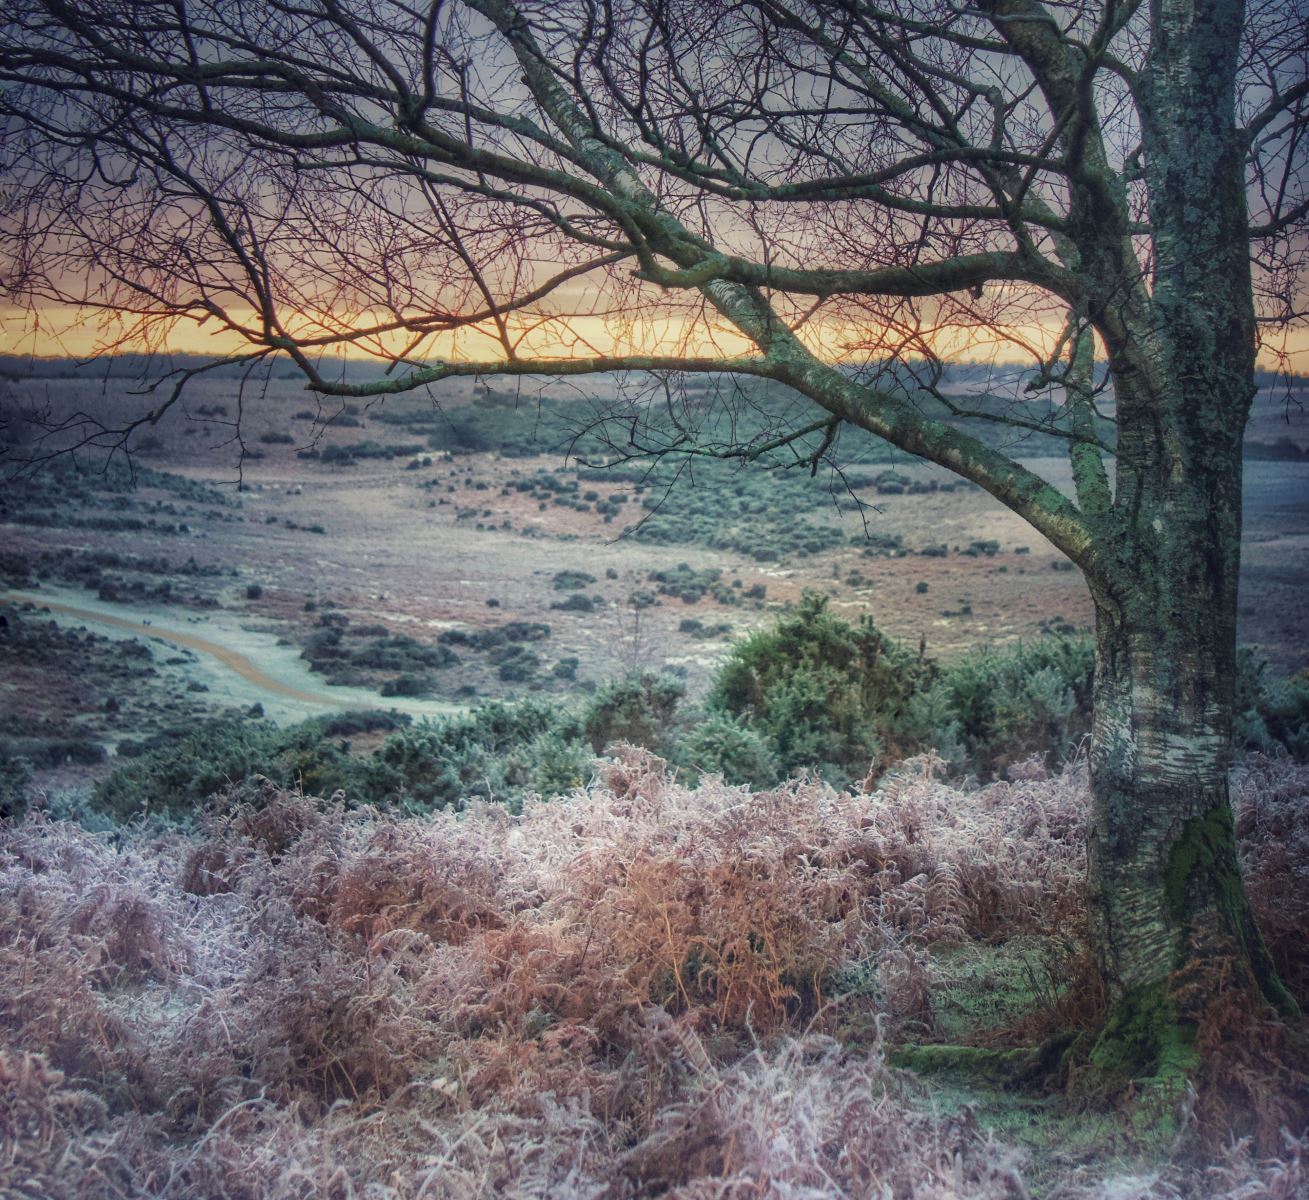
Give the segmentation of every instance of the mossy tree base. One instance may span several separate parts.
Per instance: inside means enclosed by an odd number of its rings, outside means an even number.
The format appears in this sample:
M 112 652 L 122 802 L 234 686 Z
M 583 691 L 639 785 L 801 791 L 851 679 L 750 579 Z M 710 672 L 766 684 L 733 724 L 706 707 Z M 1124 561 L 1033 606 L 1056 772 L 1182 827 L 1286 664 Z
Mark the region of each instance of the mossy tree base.
M 1194 1048 L 1194 1031 L 1173 1021 L 1157 1006 L 1147 1003 L 1105 1031 L 1093 1044 L 1089 1034 L 1063 1034 L 1035 1047 L 996 1049 L 959 1045 L 905 1045 L 889 1048 L 888 1062 L 922 1076 L 958 1079 L 981 1091 L 993 1090 L 997 1094 L 1046 1094 L 1068 1088 L 1065 1094 L 1108 1107 L 1125 1099 L 1127 1103 L 1117 1105 L 1133 1142 L 1149 1157 L 1170 1152 L 1183 1130 L 1199 1060 Z M 1145 1072 L 1124 1073 L 1125 1066 L 1143 1053 L 1153 1054 L 1153 1067 Z
M 1084 1046 L 1085 1034 L 1068 1033 L 1052 1037 L 1038 1046 L 1003 1049 L 950 1044 L 902 1045 L 889 1048 L 888 1059 L 892 1066 L 922 1074 L 953 1074 L 1002 1087 L 1037 1087 L 1062 1075 L 1067 1063 Z
M 1163 1148 L 1175 1142 L 1200 1066 L 1195 1024 L 1182 1018 L 1166 984 L 1136 988 L 1119 1001 L 1089 1055 L 1089 1070 L 1081 1085 L 1089 1091 L 1110 1095 L 1135 1092 L 1127 1113 L 1135 1139 L 1144 1146 Z

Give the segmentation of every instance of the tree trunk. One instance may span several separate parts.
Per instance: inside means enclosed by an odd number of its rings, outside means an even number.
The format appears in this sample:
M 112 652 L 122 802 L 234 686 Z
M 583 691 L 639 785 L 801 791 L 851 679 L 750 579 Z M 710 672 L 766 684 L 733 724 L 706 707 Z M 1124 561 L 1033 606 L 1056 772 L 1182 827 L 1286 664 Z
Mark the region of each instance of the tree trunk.
M 1228 789 L 1236 664 L 1235 639 L 1241 520 L 1242 439 L 1253 387 L 1255 329 L 1244 191 L 1244 139 L 1234 120 L 1234 84 L 1242 17 L 1242 0 L 1155 0 L 1148 65 L 1142 73 L 1142 136 L 1155 254 L 1150 316 L 1110 351 L 1118 409 L 1117 486 L 1113 512 L 1101 527 L 1108 561 L 1091 584 L 1098 614 L 1088 895 L 1093 941 L 1111 1001 L 1110 1020 L 1092 1059 L 1119 1074 L 1181 1075 L 1194 1060 L 1187 1040 L 1200 1010 L 1220 978 L 1244 981 L 1287 1016 L 1297 1007 L 1278 979 L 1251 913 L 1240 875 Z
M 1236 574 L 1239 555 L 1239 514 L 1222 509 L 1240 497 L 1239 443 L 1231 454 L 1212 454 L 1204 465 L 1191 464 L 1186 488 L 1175 485 L 1139 518 L 1145 532 L 1118 560 L 1131 577 L 1110 597 L 1098 594 L 1088 895 L 1093 943 L 1111 1003 L 1110 1022 L 1096 1052 L 1098 1065 L 1122 1076 L 1184 1074 L 1192 1066 L 1188 1035 L 1219 978 L 1251 985 L 1286 1016 L 1296 1012 L 1296 1004 L 1279 981 L 1248 904 L 1240 873 L 1228 787 L 1235 671 Z

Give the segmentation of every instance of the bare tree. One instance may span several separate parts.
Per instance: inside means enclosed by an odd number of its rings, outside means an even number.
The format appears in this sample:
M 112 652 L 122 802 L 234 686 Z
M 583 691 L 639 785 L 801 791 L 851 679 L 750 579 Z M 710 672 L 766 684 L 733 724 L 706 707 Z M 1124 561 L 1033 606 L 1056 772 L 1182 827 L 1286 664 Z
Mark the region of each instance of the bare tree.
M 918 0 L 118 0 L 15 0 L 0 43 L 9 288 L 28 305 L 71 302 L 112 312 L 124 336 L 157 338 L 180 321 L 212 322 L 240 337 L 233 361 L 289 356 L 317 392 L 344 397 L 394 394 L 453 376 L 711 372 L 778 381 L 807 399 L 808 415 L 766 440 L 818 461 L 842 425 L 856 426 L 975 482 L 1034 526 L 1080 568 L 1095 602 L 1097 643 L 1089 893 L 1098 961 L 1116 1008 L 1097 1060 L 1163 1070 L 1185 1062 L 1186 1012 L 1177 973 L 1232 959 L 1281 1013 L 1296 1009 L 1272 968 L 1241 887 L 1228 799 L 1241 503 L 1241 449 L 1261 324 L 1299 320 L 1306 225 L 1306 17 L 1284 1 L 989 0 L 928 4 Z M 907 363 L 930 391 L 935 360 L 991 340 L 1029 347 L 1057 404 L 953 415 L 1043 430 L 1065 441 L 1076 489 L 1070 497 L 961 421 L 929 418 L 902 385 Z M 346 382 L 321 367 L 324 354 L 345 349 L 387 361 L 385 378 Z M 692 422 L 645 449 L 753 457 L 760 445 L 696 441 Z M 141 416 L 155 421 L 176 391 Z M 1091 368 L 1098 350 L 1109 387 Z

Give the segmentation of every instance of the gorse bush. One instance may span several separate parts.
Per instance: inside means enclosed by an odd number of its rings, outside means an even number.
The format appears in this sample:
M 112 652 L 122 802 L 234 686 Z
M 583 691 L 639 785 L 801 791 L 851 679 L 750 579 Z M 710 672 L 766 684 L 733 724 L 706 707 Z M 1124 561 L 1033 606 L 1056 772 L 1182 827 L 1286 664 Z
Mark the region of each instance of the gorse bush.
M 727 714 L 760 738 L 784 775 L 812 768 L 833 782 L 857 781 L 874 763 L 927 749 L 937 750 L 959 774 L 972 772 L 989 779 L 1010 763 L 1036 754 L 1065 759 L 1089 730 L 1094 651 L 1088 638 L 1046 637 L 1033 644 L 977 651 L 941 666 L 882 635 L 867 617 L 854 625 L 831 614 L 824 597 L 807 594 L 797 610 L 736 646 L 716 675 L 705 703 L 711 711 Z
M 1039 754 L 1065 758 L 1090 731 L 1094 652 L 1091 638 L 1054 636 L 1011 647 L 978 649 L 943 667 L 926 701 L 920 701 L 917 711 L 921 723 L 916 732 L 920 742 L 932 743 L 957 763 L 990 777 L 1006 764 Z
M 301 657 L 309 661 L 312 670 L 324 673 L 330 683 L 362 683 L 361 671 L 397 672 L 403 677 L 426 679 L 431 671 L 440 670 L 459 664 L 461 658 L 445 644 L 428 645 L 404 634 L 391 634 L 379 626 L 351 629 L 347 619 L 338 614 L 328 614 L 319 622 L 323 627 L 311 634 L 306 641 Z M 418 694 L 414 692 L 395 691 L 394 687 L 388 694 Z
M 214 793 L 257 774 L 282 787 L 298 787 L 325 796 L 341 790 L 349 802 L 418 811 L 455 806 L 470 798 L 517 803 L 526 792 L 556 793 L 584 783 L 592 756 L 582 741 L 580 721 L 556 705 L 530 700 L 513 704 L 489 703 L 460 718 L 410 724 L 408 718 L 384 713 L 318 718 L 282 730 L 264 721 L 229 720 L 216 722 L 186 736 L 159 738 L 142 753 L 116 767 L 93 791 L 91 808 L 122 820 L 144 813 L 179 819 L 189 819 Z M 369 756 L 352 755 L 347 735 L 378 730 L 393 730 Z
M 283 730 L 266 721 L 231 718 L 211 721 L 188 733 L 158 735 L 94 786 L 90 807 L 122 821 L 143 813 L 172 818 L 187 818 L 217 791 L 257 773 L 284 787 L 300 786 L 321 795 L 354 785 L 360 761 L 351 757 L 344 743 L 326 732 L 331 718 L 315 719 Z
M 457 807 L 470 800 L 498 801 L 515 808 L 529 792 L 551 797 L 588 781 L 594 755 L 583 732 L 583 718 L 557 704 L 531 699 L 510 704 L 491 701 L 460 717 L 415 722 L 397 713 L 345 713 L 337 717 L 319 717 L 282 730 L 266 721 L 218 720 L 192 734 L 158 738 L 118 765 L 93 791 L 90 808 L 121 821 L 145 813 L 173 819 L 190 819 L 212 795 L 257 774 L 284 788 L 300 788 L 323 796 L 342 791 L 348 803 L 421 811 Z M 642 732 L 652 736 L 682 695 L 679 679 L 673 697 L 665 694 L 666 683 L 656 678 L 649 693 L 654 707 L 646 709 L 629 688 L 613 687 L 597 696 L 584 715 L 593 731 L 608 730 L 608 741 L 624 741 Z M 369 755 L 352 754 L 348 736 L 384 730 L 391 732 Z
M 584 737 L 596 753 L 602 753 L 611 743 L 624 742 L 667 754 L 673 750 L 680 732 L 674 718 L 677 709 L 686 692 L 685 682 L 676 675 L 640 672 L 609 683 L 597 691 L 582 717 L 582 729 Z
M 0 820 L 21 816 L 26 810 L 33 794 L 33 770 L 31 762 L 22 756 L 7 752 L 4 746 L 0 744 Z
M 784 774 L 817 768 L 828 779 L 846 781 L 864 776 L 872 760 L 887 751 L 898 756 L 912 743 L 909 704 L 914 695 L 931 685 L 936 668 L 886 637 L 866 618 L 853 626 L 830 613 L 826 598 L 808 592 L 796 611 L 738 644 L 715 678 L 706 701 L 707 709 L 727 714 L 764 739 Z
M 978 648 L 944 665 L 923 659 L 879 633 L 867 618 L 855 626 L 832 615 L 824 598 L 809 593 L 796 611 L 735 646 L 715 676 L 706 703 L 710 711 L 727 714 L 760 739 L 782 776 L 811 768 L 838 784 L 863 777 L 873 760 L 934 749 L 960 774 L 973 773 L 986 780 L 1001 775 L 1009 764 L 1040 755 L 1052 764 L 1070 757 L 1091 731 L 1095 645 L 1088 635 L 1049 634 L 1026 644 Z M 1281 681 L 1268 676 L 1265 662 L 1252 650 L 1240 651 L 1233 739 L 1237 751 L 1309 757 L 1309 673 Z
M 596 582 L 596 577 L 586 572 L 575 570 L 562 570 L 555 573 L 552 578 L 552 588 L 557 591 L 575 591 L 586 587 Z
M 5 738 L 0 736 L 0 759 L 26 760 L 33 769 L 49 769 L 71 763 L 89 765 L 101 762 L 106 758 L 106 751 L 99 741 L 83 736 L 18 736 Z
M 327 795 L 342 791 L 350 804 L 369 804 L 418 812 L 457 806 L 469 800 L 493 800 L 515 806 L 529 793 L 552 795 L 569 791 L 587 780 L 594 756 L 616 742 L 636 743 L 676 756 L 682 727 L 676 711 L 685 694 L 685 682 L 671 675 L 642 674 L 601 687 L 580 713 L 555 702 L 535 699 L 483 703 L 465 716 L 411 723 L 408 717 L 385 713 L 354 713 L 314 719 L 281 730 L 268 721 L 234 718 L 214 721 L 190 733 L 158 736 L 116 767 L 93 791 L 91 808 L 121 821 L 144 813 L 172 819 L 190 819 L 215 792 L 259 774 L 277 785 Z M 748 746 L 712 759 L 708 769 L 759 782 L 772 778 L 759 770 L 768 753 L 751 751 Z M 537 659 L 519 642 L 494 646 L 491 654 L 511 654 L 501 664 L 501 672 L 536 670 Z M 391 731 L 378 747 L 365 757 L 351 753 L 349 735 L 378 730 Z M 16 811 L 21 771 L 18 767 L 12 789 Z M 735 764 L 756 764 L 741 775 Z
M 769 743 L 763 735 L 726 713 L 710 712 L 704 719 L 694 722 L 677 747 L 676 761 L 697 776 L 721 775 L 728 784 L 744 784 L 756 788 L 769 786 L 779 778 L 777 763 Z
M 553 610 L 589 613 L 604 603 L 601 597 L 592 596 L 582 592 L 574 592 L 562 600 L 554 602 L 549 606 Z
M 496 702 L 481 705 L 467 716 L 443 721 L 418 723 L 388 738 L 359 768 L 359 799 L 423 811 L 457 806 L 469 798 L 515 803 L 528 791 L 550 794 L 581 784 L 590 756 L 580 753 L 580 723 L 554 704 L 534 699 L 511 704 Z
M 1233 739 L 1237 750 L 1273 753 L 1282 748 L 1301 761 L 1309 756 L 1309 670 L 1285 680 L 1271 679 L 1267 673 L 1267 662 L 1253 649 L 1241 648 L 1238 653 Z

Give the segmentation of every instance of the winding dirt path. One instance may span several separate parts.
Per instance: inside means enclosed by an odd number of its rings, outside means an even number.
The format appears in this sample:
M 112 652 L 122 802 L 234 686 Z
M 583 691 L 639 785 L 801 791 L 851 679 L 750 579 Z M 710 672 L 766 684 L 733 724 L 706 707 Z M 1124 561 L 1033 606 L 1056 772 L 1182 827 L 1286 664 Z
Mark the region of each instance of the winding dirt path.
M 307 703 L 319 704 L 335 708 L 340 706 L 339 701 L 299 690 L 265 674 L 244 654 L 194 635 L 132 621 L 111 614 L 94 612 L 31 594 L 15 592 L 0 593 L 0 602 L 15 604 L 30 603 L 40 608 L 88 622 L 110 626 L 140 637 L 165 641 L 212 656 L 251 685 L 273 694 Z
M 329 711 L 388 707 L 418 716 L 444 716 L 466 712 L 468 707 L 444 702 L 383 698 L 362 689 L 343 689 L 335 695 L 313 691 L 278 678 L 261 667 L 246 652 L 194 633 L 127 617 L 113 611 L 107 602 L 92 600 L 93 608 L 71 603 L 44 590 L 32 593 L 13 591 L 0 592 L 0 603 L 32 606 L 56 616 L 106 628 L 143 639 L 161 641 L 205 655 L 243 682 L 247 689 L 277 704 L 292 719 L 297 719 L 298 705 Z M 292 674 L 308 671 L 297 663 L 291 666 L 283 661 L 282 667 Z M 249 641 L 252 635 L 229 631 L 231 637 Z M 270 650 L 267 661 L 273 662 L 278 655 Z M 211 631 L 218 636 L 224 631 L 213 626 Z M 299 709 L 299 716 L 310 715 Z

